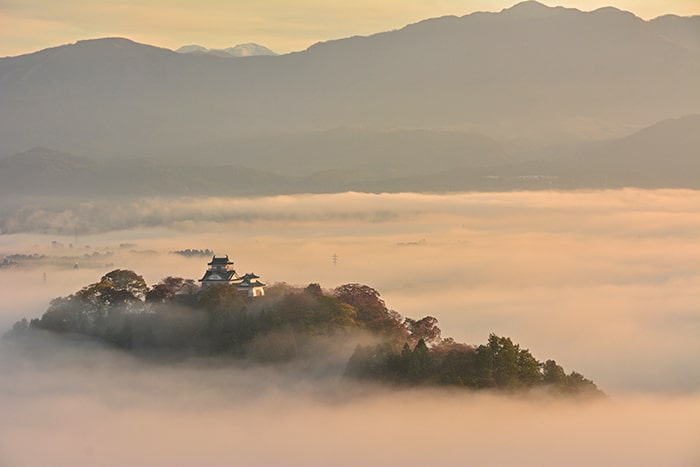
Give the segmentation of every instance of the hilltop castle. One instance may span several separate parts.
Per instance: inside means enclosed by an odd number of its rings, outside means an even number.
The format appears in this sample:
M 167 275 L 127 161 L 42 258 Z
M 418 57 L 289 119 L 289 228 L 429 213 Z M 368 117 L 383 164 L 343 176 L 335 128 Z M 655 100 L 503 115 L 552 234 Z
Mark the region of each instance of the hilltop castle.
M 229 260 L 228 255 L 221 257 L 213 256 L 211 262 L 208 263 L 208 268 L 203 277 L 199 280 L 203 288 L 217 284 L 230 284 L 236 287 L 238 291 L 250 297 L 254 297 L 263 296 L 265 284 L 259 281 L 260 277 L 252 273 L 248 273 L 240 277 L 233 268 L 233 262 Z

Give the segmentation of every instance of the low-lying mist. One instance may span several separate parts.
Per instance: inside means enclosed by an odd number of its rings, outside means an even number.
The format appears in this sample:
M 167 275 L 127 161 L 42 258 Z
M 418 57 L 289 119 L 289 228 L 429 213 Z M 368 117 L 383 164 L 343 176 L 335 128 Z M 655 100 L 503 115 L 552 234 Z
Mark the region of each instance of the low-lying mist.
M 28 357 L 2 342 L 0 358 L 0 409 L 4 415 L 0 427 L 0 464 L 5 465 L 109 466 L 140 465 L 519 465 L 622 466 L 697 465 L 697 433 L 700 396 L 632 395 L 590 400 L 552 399 L 537 396 L 511 397 L 487 393 L 430 389 L 404 389 L 362 385 L 325 374 L 311 375 L 292 366 L 247 368 L 216 361 L 193 361 L 173 366 L 145 363 L 127 355 L 86 343 L 60 343 L 48 338 Z
M 266 282 L 319 283 L 326 289 L 353 281 L 378 289 L 389 307 L 408 317 L 436 316 L 444 335 L 469 343 L 482 344 L 491 332 L 508 336 L 539 358 L 547 357 L 594 380 L 611 398 L 599 401 L 579 402 L 421 389 L 401 390 L 352 384 L 342 379 L 342 368 L 331 372 L 272 367 L 245 368 L 219 362 L 191 361 L 172 366 L 150 363 L 85 343 L 45 355 L 0 345 L 0 412 L 0 465 L 287 465 L 694 465 L 700 462 L 700 340 L 700 192 L 683 190 L 619 190 L 598 192 L 477 193 L 440 195 L 355 193 L 242 199 L 150 199 L 124 204 L 34 205 L 1 217 L 0 256 L 37 254 L 43 257 L 0 270 L 0 326 L 6 331 L 17 319 L 39 317 L 51 298 L 68 295 L 113 269 L 134 269 L 151 284 L 169 275 L 200 279 L 211 257 L 172 254 L 176 250 L 209 248 L 219 255 L 229 254 L 239 273 L 255 272 Z

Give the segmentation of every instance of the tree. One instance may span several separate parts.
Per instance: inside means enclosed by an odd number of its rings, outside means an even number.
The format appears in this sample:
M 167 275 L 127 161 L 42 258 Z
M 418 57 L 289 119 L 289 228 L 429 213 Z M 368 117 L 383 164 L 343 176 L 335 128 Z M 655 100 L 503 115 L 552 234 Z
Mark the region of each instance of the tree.
M 238 311 L 243 307 L 245 302 L 242 296 L 235 287 L 229 284 L 216 284 L 207 287 L 200 298 L 199 305 L 209 311 L 215 312 L 232 311 Z
M 311 283 L 304 289 L 305 293 L 309 294 L 313 296 L 320 297 L 324 294 L 323 293 L 321 286 L 317 283 Z
M 146 283 L 142 276 L 137 274 L 134 271 L 117 269 L 106 274 L 101 278 L 101 282 L 105 281 L 111 284 L 112 288 L 118 291 L 124 291 L 128 292 L 138 299 L 143 299 L 148 288 Z
M 366 346 L 358 345 L 347 364 L 346 369 L 346 374 L 353 377 L 367 379 L 389 380 L 392 375 L 389 370 L 392 369 L 389 364 L 393 357 L 396 357 L 396 347 L 391 343 L 385 342 L 379 344 Z
M 317 304 L 310 315 L 307 318 L 307 328 L 315 328 L 316 333 L 327 334 L 331 334 L 339 330 L 346 329 L 357 324 L 355 320 L 357 313 L 353 307 L 342 302 L 333 297 L 321 296 L 317 298 Z
M 401 317 L 398 313 L 388 310 L 384 302 L 380 297 L 379 292 L 369 286 L 353 283 L 339 286 L 334 290 L 335 298 L 353 307 L 357 312 L 357 321 L 363 324 L 366 328 L 384 336 L 396 343 L 403 343 L 409 334 L 403 325 Z
M 415 382 L 424 382 L 430 379 L 434 374 L 434 362 L 431 353 L 423 339 L 419 339 L 410 356 L 410 362 L 408 367 L 407 376 L 410 381 Z
M 139 296 L 143 295 L 138 288 L 130 287 L 120 287 L 124 284 L 118 281 L 119 287 L 115 287 L 113 282 L 106 276 L 102 277 L 101 281 L 84 287 L 75 294 L 75 298 L 92 308 L 92 312 L 98 315 L 105 315 L 108 313 L 116 311 L 116 307 L 120 307 L 122 311 L 132 311 L 139 308 L 140 300 Z
M 75 294 L 74 298 L 81 301 L 87 305 L 93 308 L 94 311 L 98 312 L 106 311 L 106 309 L 110 304 L 108 300 L 109 290 L 113 290 L 113 285 L 108 281 L 102 280 L 99 282 L 85 286 Z
M 357 310 L 359 320 L 365 322 L 369 322 L 387 317 L 388 311 L 384 302 L 380 297 L 379 292 L 369 286 L 352 283 L 339 286 L 335 290 L 335 294 L 336 298 L 343 302 L 352 306 Z
M 163 284 L 155 284 L 146 294 L 146 302 L 153 303 L 161 303 L 165 302 L 169 300 L 174 296 L 174 292 L 167 285 Z
M 520 384 L 519 377 L 518 359 L 519 351 L 519 346 L 514 344 L 510 338 L 500 337 L 492 333 L 489 337 L 488 341 L 486 345 L 480 345 L 477 350 L 477 369 L 479 384 L 486 387 L 493 386 L 506 389 L 516 387 Z
M 518 364 L 519 346 L 514 344 L 510 338 L 502 337 L 491 335 L 489 339 L 489 346 L 493 346 L 492 341 L 496 342 L 496 350 L 494 363 L 495 369 L 495 378 L 497 386 L 503 388 L 513 388 L 519 386 L 519 371 Z
M 12 329 L 3 334 L 3 338 L 7 338 L 18 337 L 24 335 L 28 333 L 30 328 L 28 320 L 26 318 L 22 318 L 21 320 L 14 323 Z
M 148 291 L 145 296 L 147 302 L 157 303 L 161 303 L 172 300 L 175 295 L 181 293 L 189 294 L 193 292 L 192 287 L 195 283 L 190 279 L 185 279 L 180 277 L 168 276 L 162 280 Z
M 541 382 L 542 380 L 542 374 L 540 370 L 542 364 L 534 358 L 527 349 L 520 349 L 518 356 L 518 374 L 521 384 L 529 387 Z
M 427 345 L 433 345 L 439 343 L 441 339 L 441 331 L 437 324 L 438 320 L 431 316 L 427 316 L 417 321 L 406 317 L 403 323 L 409 333 L 409 340 L 414 346 L 421 338 Z
M 557 364 L 555 360 L 547 360 L 543 366 L 543 382 L 546 384 L 550 384 L 562 387 L 566 385 L 567 381 L 567 377 L 565 372 L 563 368 Z
M 581 374 L 573 371 L 567 378 L 567 392 L 574 394 L 592 395 L 597 396 L 602 395 L 602 393 L 592 381 L 586 378 Z
M 56 332 L 62 333 L 73 332 L 81 332 L 89 334 L 96 317 L 99 312 L 89 303 L 76 294 L 66 297 L 58 298 L 51 300 L 49 307 L 39 320 L 32 320 L 32 327 L 50 330 Z
M 456 343 L 453 339 L 449 338 L 443 340 L 436 346 L 431 349 L 435 360 L 439 362 L 439 381 L 444 384 L 473 387 L 477 385 L 476 378 L 476 351 L 474 347 L 464 344 Z

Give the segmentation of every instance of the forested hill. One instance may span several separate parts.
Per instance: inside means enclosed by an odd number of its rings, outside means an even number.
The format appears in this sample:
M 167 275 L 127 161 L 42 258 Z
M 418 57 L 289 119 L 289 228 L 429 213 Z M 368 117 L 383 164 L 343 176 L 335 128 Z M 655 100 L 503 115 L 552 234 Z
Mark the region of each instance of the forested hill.
M 487 344 L 475 345 L 459 343 L 450 338 L 442 338 L 436 319 L 430 316 L 415 320 L 389 310 L 377 291 L 366 285 L 346 284 L 326 292 L 316 283 L 303 288 L 280 283 L 269 286 L 265 297 L 247 298 L 230 285 L 215 285 L 202 289 L 191 279 L 168 277 L 151 287 L 134 271 L 117 269 L 105 274 L 98 282 L 87 285 L 71 295 L 54 299 L 41 318 L 18 321 L 4 337 L 14 341 L 41 337 L 45 331 L 67 337 L 82 336 L 137 355 L 182 359 L 192 356 L 215 356 L 262 364 L 281 364 L 307 358 L 324 342 L 329 353 L 338 352 L 333 347 L 341 342 L 356 341 L 355 352 L 346 352 L 345 367 L 338 370 L 348 378 L 404 385 L 437 385 L 515 391 L 539 389 L 558 394 L 581 395 L 602 395 L 593 382 L 574 372 L 568 374 L 553 360 L 540 361 L 509 338 L 490 334 Z

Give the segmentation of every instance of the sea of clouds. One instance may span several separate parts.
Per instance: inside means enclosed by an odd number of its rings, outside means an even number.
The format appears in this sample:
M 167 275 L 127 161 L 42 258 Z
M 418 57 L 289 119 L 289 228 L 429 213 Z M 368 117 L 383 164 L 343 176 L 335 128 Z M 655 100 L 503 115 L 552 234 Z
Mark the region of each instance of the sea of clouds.
M 341 379 L 342 370 L 322 374 L 291 368 L 247 368 L 202 361 L 169 366 L 157 365 L 93 345 L 68 346 L 47 338 L 48 352 L 0 343 L 0 465 L 606 465 L 697 465 L 700 461 L 700 239 L 700 192 L 684 190 L 628 190 L 613 191 L 431 194 L 330 194 L 241 199 L 153 199 L 72 204 L 57 202 L 4 211 L 0 219 L 0 255 L 40 253 L 52 257 L 112 252 L 103 264 L 68 269 L 51 259 L 32 267 L 0 269 L 0 325 L 4 331 L 22 317 L 39 317 L 52 297 L 68 295 L 114 268 L 134 269 L 151 284 L 170 274 L 199 280 L 210 257 L 185 258 L 170 251 L 209 248 L 219 255 L 229 254 L 239 272 L 256 272 L 264 281 L 305 285 L 315 281 L 327 289 L 353 281 L 377 288 L 389 307 L 408 317 L 436 316 L 444 335 L 473 344 L 484 343 L 490 332 L 508 336 L 542 360 L 553 358 L 568 371 L 580 371 L 609 395 L 608 399 L 586 402 L 421 389 L 401 390 L 353 385 Z

